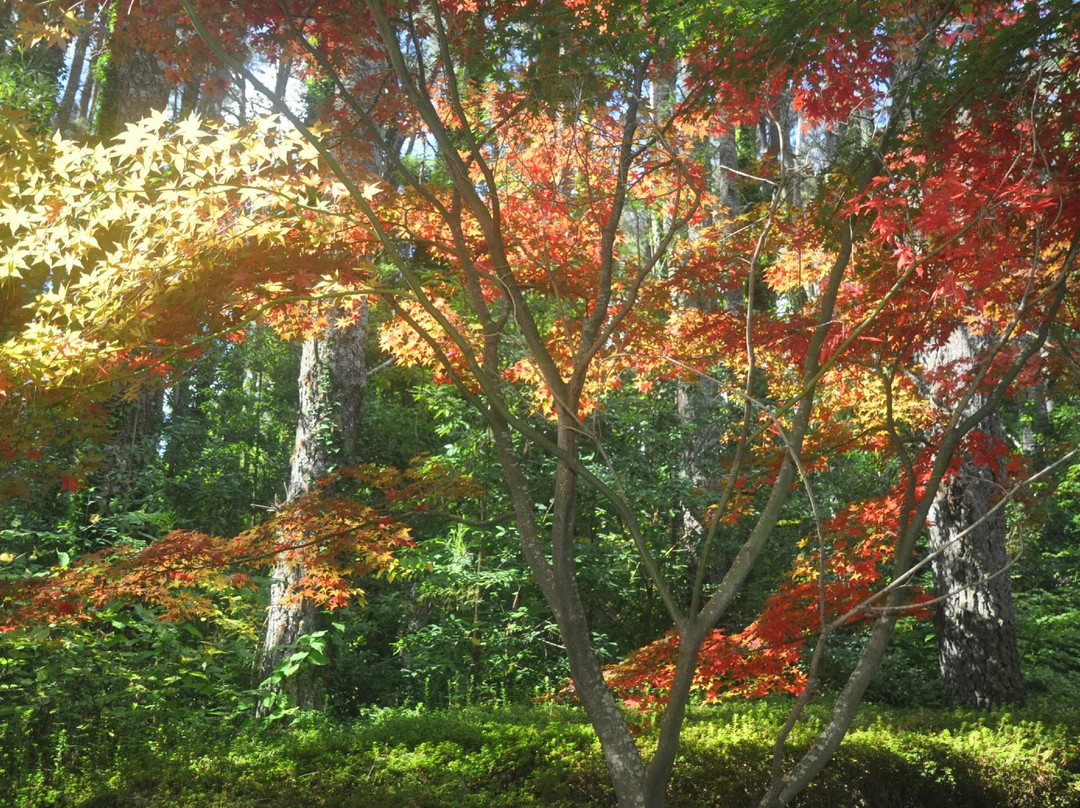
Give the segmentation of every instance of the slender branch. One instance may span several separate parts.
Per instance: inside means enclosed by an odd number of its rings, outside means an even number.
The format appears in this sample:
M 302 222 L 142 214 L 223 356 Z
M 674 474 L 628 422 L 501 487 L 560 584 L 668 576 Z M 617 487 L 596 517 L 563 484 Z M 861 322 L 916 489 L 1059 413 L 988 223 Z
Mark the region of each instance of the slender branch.
M 569 411 L 576 409 L 557 364 L 547 349 L 545 341 L 522 292 L 521 285 L 511 269 L 498 223 L 477 192 L 465 163 L 461 158 L 424 85 L 413 80 L 389 20 L 381 3 L 365 0 L 404 91 L 439 144 L 442 156 L 456 188 L 481 229 L 497 276 L 513 305 L 513 315 L 545 381 L 558 403 Z M 475 271 L 469 263 L 461 268 Z M 452 65 L 448 64 L 445 69 L 452 72 Z M 497 190 L 492 186 L 491 191 L 494 196 Z M 191 1 L 183 0 L 186 6 Z
M 762 801 L 763 806 L 786 803 L 817 774 L 838 747 L 856 713 L 858 705 L 885 652 L 893 631 L 903 596 L 900 587 L 909 580 L 915 543 L 947 471 L 952 456 L 963 437 L 1000 402 L 1022 368 L 1047 340 L 1053 318 L 1065 300 L 1065 280 L 1069 276 L 1080 245 L 1080 229 L 1078 227 L 1058 278 L 1050 288 L 1055 293 L 1048 306 L 1036 335 L 1019 354 L 1008 371 L 997 382 L 994 389 L 988 394 L 977 418 L 960 419 L 961 406 L 966 407 L 971 395 L 963 396 L 944 434 L 921 500 L 915 506 L 905 528 L 899 531 L 894 552 L 894 579 L 885 589 L 888 595 L 887 608 L 881 610 L 859 661 L 837 699 L 832 717 L 811 748 L 788 774 L 773 782 L 769 792 Z M 841 616 L 841 620 L 851 619 L 851 613 Z
M 829 626 L 830 630 L 834 630 L 856 618 L 863 612 L 869 610 L 874 602 L 896 590 L 906 586 L 914 577 L 937 557 L 959 543 L 997 514 L 1024 489 L 1048 476 L 1060 467 L 1080 455 L 1080 449 L 1074 449 L 1044 468 L 1010 487 L 995 504 L 976 520 L 947 542 L 926 555 L 883 588 L 862 601 L 834 620 Z M 913 608 L 920 608 L 923 604 L 916 604 Z
M 475 528 L 487 528 L 505 524 L 516 519 L 516 511 L 507 511 L 487 519 L 471 519 L 463 517 L 444 511 L 434 511 L 427 510 L 415 512 L 416 516 L 432 517 Z
M 383 129 L 376 124 L 369 111 L 362 105 L 326 56 L 304 33 L 295 23 L 283 0 L 276 0 L 282 11 L 292 37 L 303 46 L 334 84 L 337 92 L 361 122 L 370 137 L 383 147 L 383 153 L 399 173 L 408 180 L 410 186 L 441 215 L 446 216 L 446 211 L 441 202 L 409 168 L 402 159 L 398 150 L 390 147 Z
M 571 385 L 574 389 L 584 383 L 584 376 L 590 360 L 596 349 L 596 336 L 608 315 L 615 261 L 615 243 L 627 197 L 627 185 L 629 172 L 634 160 L 633 145 L 639 122 L 640 97 L 649 60 L 643 57 L 635 67 L 622 129 L 619 158 L 615 179 L 615 186 L 609 215 L 601 230 L 600 249 L 600 263 L 597 279 L 597 291 L 593 302 L 594 308 L 582 323 L 580 340 L 574 359 L 575 371 Z
M 775 192 L 764 220 L 764 225 L 755 243 L 755 248 L 750 260 L 746 309 L 745 340 L 747 367 L 744 391 L 744 409 L 739 439 L 733 464 L 728 474 L 728 479 L 722 496 L 716 504 L 713 520 L 706 535 L 699 558 L 691 598 L 690 613 L 696 616 L 698 612 L 711 548 L 716 536 L 721 516 L 734 494 L 738 479 L 749 451 L 749 444 L 752 427 L 752 398 L 756 358 L 753 339 L 754 308 L 756 289 L 756 271 L 781 204 L 782 194 Z

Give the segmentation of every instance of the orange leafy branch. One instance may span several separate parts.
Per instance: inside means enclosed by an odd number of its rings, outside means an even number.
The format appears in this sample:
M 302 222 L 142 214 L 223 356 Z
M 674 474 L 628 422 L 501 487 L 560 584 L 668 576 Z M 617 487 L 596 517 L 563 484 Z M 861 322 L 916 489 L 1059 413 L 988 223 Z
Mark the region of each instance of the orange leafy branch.
M 214 595 L 230 589 L 254 588 L 259 577 L 282 553 L 300 560 L 306 573 L 285 597 L 310 599 L 317 605 L 333 610 L 365 596 L 358 583 L 364 576 L 391 574 L 396 566 L 395 551 L 413 544 L 406 521 L 421 516 L 452 518 L 445 510 L 457 502 L 481 498 L 484 489 L 473 480 L 434 458 L 419 456 L 405 470 L 367 465 L 343 468 L 320 479 L 312 491 L 282 506 L 266 521 L 229 539 L 189 530 L 176 530 L 146 545 L 126 543 L 80 557 L 41 576 L 6 582 L 0 589 L 0 628 L 7 631 L 36 622 L 84 620 L 110 603 L 141 603 L 159 608 L 164 619 L 187 618 L 212 612 Z
M 337 608 L 363 594 L 355 582 L 365 575 L 386 573 L 395 567 L 394 550 L 411 544 L 408 527 L 390 516 L 358 501 L 319 489 L 292 502 L 263 523 L 229 540 L 194 531 L 178 530 L 144 546 L 124 544 L 77 558 L 64 568 L 55 568 L 43 576 L 6 583 L 0 591 L 5 631 L 34 622 L 55 622 L 85 619 L 108 604 L 138 602 L 159 608 L 164 619 L 180 619 L 210 612 L 213 593 L 254 586 L 252 574 L 264 569 L 282 552 L 301 556 L 307 571 L 290 597 L 306 597 L 327 608 Z
M 733 633 L 718 629 L 710 632 L 702 644 L 694 680 L 696 689 L 707 702 L 735 696 L 754 698 L 775 692 L 799 693 L 807 682 L 803 662 L 807 646 L 821 626 L 819 571 L 821 567 L 817 552 L 800 555 L 775 594 L 770 597 L 758 618 L 741 631 Z M 887 526 L 895 517 L 896 501 L 887 498 L 849 507 L 824 525 L 830 544 L 825 560 L 824 613 L 830 620 L 844 615 L 845 624 L 868 618 L 856 608 L 872 601 L 880 588 L 883 567 L 891 558 L 892 546 Z M 669 630 L 663 637 L 631 654 L 626 660 L 605 670 L 606 681 L 628 705 L 644 710 L 664 705 L 674 675 L 679 643 L 678 634 Z M 929 595 L 914 587 L 910 594 L 910 604 L 915 605 L 931 600 Z M 925 620 L 930 612 L 915 609 L 912 614 Z

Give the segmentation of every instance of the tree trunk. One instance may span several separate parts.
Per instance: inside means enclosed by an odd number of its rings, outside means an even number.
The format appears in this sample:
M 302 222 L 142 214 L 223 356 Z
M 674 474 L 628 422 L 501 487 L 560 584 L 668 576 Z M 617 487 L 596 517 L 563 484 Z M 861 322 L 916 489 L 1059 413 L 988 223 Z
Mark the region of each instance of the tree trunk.
M 944 481 L 931 510 L 930 549 L 937 554 L 933 560 L 935 596 L 941 598 L 935 615 L 940 665 L 949 699 L 965 707 L 990 708 L 1004 703 L 1021 704 L 1025 701 L 1006 550 L 1006 518 L 1003 510 L 987 515 L 1006 481 L 1003 459 L 991 452 L 990 459 L 974 458 L 969 451 L 960 453 L 960 468 Z M 934 365 L 971 362 L 977 354 L 976 340 L 964 330 L 958 330 L 930 362 Z M 979 444 L 1000 445 L 1005 436 L 996 411 L 981 422 L 973 437 Z M 983 403 L 977 398 L 970 403 L 973 409 Z
M 331 315 L 331 327 L 323 337 L 310 339 L 303 345 L 299 375 L 300 409 L 286 498 L 292 500 L 309 490 L 317 479 L 336 468 L 354 464 L 356 460 L 360 409 L 368 378 L 365 350 L 368 330 L 369 304 L 364 298 L 347 326 L 342 323 L 343 311 Z M 298 638 L 316 629 L 316 613 L 313 602 L 306 598 L 285 598 L 286 592 L 304 576 L 303 560 L 283 553 L 275 562 L 266 636 L 259 666 L 260 675 L 264 681 L 292 649 Z M 324 698 L 321 678 L 307 674 L 275 687 L 303 708 L 319 708 Z M 275 91 L 280 99 L 285 97 L 290 77 L 289 63 L 280 64 L 275 83 Z M 384 176 L 387 164 L 385 157 L 376 150 L 368 159 L 372 176 Z M 387 136 L 383 141 L 387 150 L 400 147 L 401 139 Z
M 359 409 L 366 385 L 367 375 L 364 352 L 367 334 L 367 307 L 365 302 L 356 321 L 339 327 L 335 325 L 322 337 L 308 339 L 303 346 L 299 377 L 300 407 L 286 499 L 291 501 L 311 490 L 318 479 L 336 468 L 355 463 Z M 302 559 L 291 553 L 282 553 L 274 562 L 266 632 L 259 668 L 260 679 L 265 681 L 294 649 L 299 638 L 316 630 L 318 614 L 311 598 L 291 596 L 306 573 Z M 323 702 L 323 682 L 309 667 L 269 688 L 303 709 L 317 709 Z M 267 711 L 260 706 L 258 713 L 262 716 Z
M 71 131 L 71 124 L 74 111 L 77 92 L 82 83 L 82 76 L 84 69 L 86 56 L 91 38 L 91 30 L 89 25 L 80 31 L 75 44 L 64 91 L 57 115 L 57 129 L 66 134 Z
M 106 460 L 98 486 L 100 512 L 138 508 L 147 493 L 139 484 L 139 474 L 146 468 L 149 458 L 157 452 L 163 423 L 163 390 L 155 384 L 143 380 L 134 399 L 116 401 L 114 413 L 115 433 L 111 444 L 106 450 Z M 144 51 L 113 45 L 111 59 L 101 91 L 102 103 L 99 111 L 96 134 L 100 141 L 107 141 L 122 131 L 125 125 L 136 121 L 165 106 L 168 98 L 168 84 L 164 78 L 164 66 L 154 57 Z
M 1019 440 L 1022 452 L 1036 471 L 1046 467 L 1045 450 L 1045 442 L 1050 434 L 1050 416 L 1052 409 L 1052 402 L 1048 397 L 1047 384 L 1040 378 L 1030 385 L 1025 387 L 1022 396 L 1022 430 Z
M 98 114 L 97 135 L 103 142 L 122 132 L 125 125 L 139 120 L 153 112 L 167 108 L 172 88 L 164 76 L 165 66 L 156 56 L 138 47 L 116 47 L 105 73 L 105 83 L 100 92 L 101 101 Z
M 98 91 L 98 87 L 95 81 L 93 68 L 87 73 L 84 85 L 79 96 L 78 109 L 78 115 L 81 120 L 87 122 L 87 127 L 91 116 L 91 112 L 96 102 L 96 98 Z

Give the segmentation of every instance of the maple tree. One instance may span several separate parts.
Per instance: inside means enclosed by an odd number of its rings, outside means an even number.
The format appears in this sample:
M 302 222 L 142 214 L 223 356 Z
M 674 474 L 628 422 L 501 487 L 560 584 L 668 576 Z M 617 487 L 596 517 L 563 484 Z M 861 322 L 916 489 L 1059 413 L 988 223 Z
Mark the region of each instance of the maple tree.
M 770 4 L 737 10 L 683 3 L 366 2 L 363 13 L 330 2 L 293 10 L 287 3 L 247 4 L 244 13 L 335 85 L 328 129 L 314 133 L 238 60 L 231 67 L 274 100 L 340 184 L 340 192 L 315 205 L 293 203 L 316 228 L 335 209 L 351 226 L 341 239 L 355 255 L 379 255 L 366 286 L 399 316 L 382 334 L 382 345 L 402 362 L 430 365 L 481 412 L 492 433 L 525 558 L 558 623 L 578 696 L 600 737 L 620 806 L 661 806 L 692 687 L 700 675 L 741 675 L 716 664 L 729 642 L 712 633 L 769 545 L 797 488 L 812 496 L 815 471 L 856 447 L 889 455 L 900 469 L 897 481 L 857 520 L 846 511 L 819 522 L 817 563 L 802 565 L 759 621 L 738 638 L 753 648 L 750 675 L 787 676 L 805 635 L 814 630 L 823 649 L 833 619 L 867 618 L 871 625 L 863 654 L 817 741 L 788 772 L 781 765 L 785 734 L 778 741 L 775 776 L 762 805 L 784 804 L 816 774 L 838 746 L 904 608 L 917 542 L 936 496 L 963 453 L 983 463 L 1001 460 L 974 429 L 1040 356 L 1074 283 L 1080 207 L 1070 152 L 1078 128 L 1076 33 L 1065 24 L 1066 4 L 932 6 L 828 4 L 817 15 Z M 743 412 L 722 438 L 723 458 L 687 594 L 666 568 L 665 550 L 646 528 L 647 506 L 627 495 L 602 435 L 605 401 L 623 384 L 648 392 L 661 379 L 691 380 L 712 377 Z M 656 750 L 644 760 L 592 647 L 575 548 L 583 489 L 595 491 L 615 511 L 679 638 L 650 667 L 664 704 Z M 768 142 L 757 163 L 739 170 L 759 201 L 733 218 L 700 159 L 703 142 L 760 124 Z M 927 354 L 962 327 L 986 336 L 984 349 L 940 373 L 932 408 L 919 394 Z M 400 186 L 373 195 L 359 155 L 381 150 Z M 711 549 L 724 534 L 742 541 L 719 580 L 705 587 Z M 226 63 L 232 59 L 219 31 L 206 30 L 207 10 L 184 1 L 194 27 Z M 989 92 L 977 84 L 988 62 L 1005 65 L 1008 80 Z M 538 480 L 525 459 L 532 446 L 550 455 L 549 475 Z M 800 696 L 791 722 L 813 692 L 813 662 Z M 418 164 L 401 156 L 403 134 L 424 157 Z M 285 286 L 297 275 L 293 264 L 275 281 Z
M 838 395 L 840 378 L 863 366 L 884 379 L 885 409 L 871 426 L 901 458 L 907 480 L 893 528 L 894 576 L 908 569 L 916 537 L 956 449 L 977 421 L 963 410 L 981 384 L 988 403 L 999 399 L 1046 338 L 1046 323 L 1057 314 L 1073 264 L 1074 203 L 1065 160 L 1052 162 L 1062 178 L 1051 184 L 1036 170 L 1013 170 L 1037 149 L 1013 105 L 974 120 L 914 105 L 925 89 L 922 67 L 943 47 L 969 57 L 964 45 L 1019 19 L 990 5 L 964 22 L 944 8 L 928 20 L 885 8 L 884 19 L 861 7 L 804 30 L 807 48 L 760 79 L 737 69 L 764 51 L 740 29 L 730 50 L 677 34 L 621 4 L 565 9 L 566 19 L 553 24 L 542 9 L 464 6 L 387 9 L 369 3 L 370 20 L 407 107 L 404 127 L 419 125 L 436 144 L 448 185 L 440 189 L 406 172 L 406 190 L 363 210 L 411 295 L 388 296 L 407 327 L 383 341 L 405 359 L 436 364 L 488 418 L 515 506 L 523 549 L 560 625 L 578 694 L 601 737 L 621 804 L 660 804 L 700 644 L 725 609 L 775 527 L 792 485 L 824 450 L 838 409 L 852 406 Z M 748 345 L 733 371 L 748 376 L 746 417 L 731 475 L 717 510 L 736 522 L 750 474 L 773 491 L 723 582 L 707 598 L 698 588 L 687 611 L 676 601 L 612 469 L 606 480 L 581 464 L 581 441 L 598 442 L 586 419 L 601 403 L 604 386 L 628 371 L 655 372 L 690 346 L 696 335 L 699 350 L 687 359 L 716 358 L 716 345 Z M 681 637 L 657 752 L 645 768 L 591 653 L 573 564 L 576 488 L 580 480 L 612 498 Z M 692 149 L 699 137 L 768 112 L 786 86 L 808 126 L 839 126 L 861 107 L 892 112 L 882 130 L 834 161 L 809 218 L 786 208 L 784 170 L 765 176 L 781 187 L 745 239 L 709 240 L 705 213 L 711 203 Z M 936 444 L 911 458 L 892 404 L 900 375 L 918 362 L 918 350 L 947 338 L 967 312 L 971 323 L 997 337 L 972 383 L 955 386 L 946 418 L 930 425 Z M 777 781 L 767 801 L 788 799 L 836 748 L 906 595 L 894 586 L 832 722 L 795 770 Z M 680 251 L 684 230 L 697 231 L 686 251 L 710 251 L 728 285 L 749 285 L 744 321 L 729 310 L 671 312 L 664 305 L 676 283 L 703 284 Z M 813 290 L 801 307 L 793 296 L 782 316 L 755 315 L 755 277 L 769 238 L 790 257 L 774 264 L 773 290 L 793 289 L 782 268 Z M 539 524 L 513 432 L 551 451 L 556 459 L 550 526 Z M 376 138 L 380 111 L 345 74 L 334 73 L 344 117 L 359 121 Z M 665 107 L 648 103 L 677 52 L 688 61 L 687 93 Z M 332 69 L 343 48 L 320 38 L 318 18 L 291 23 L 320 67 Z M 622 222 L 635 205 L 661 223 L 651 250 L 634 252 Z M 556 47 L 579 95 L 553 79 L 541 89 L 530 82 L 544 47 Z M 555 427 L 554 440 L 525 419 L 511 388 L 522 381 Z M 766 374 L 774 411 L 757 414 L 754 371 Z M 477 16 L 508 32 L 505 46 L 477 38 Z M 399 241 L 421 244 L 436 274 L 394 248 Z M 1039 131 L 1075 125 L 1050 109 L 1039 105 Z M 698 30 L 713 33 L 734 21 L 702 14 Z M 1056 80 L 1068 77 L 1067 56 L 1057 49 Z M 924 131 L 904 119 L 930 110 Z M 722 258 L 742 254 L 750 274 Z M 1059 236 L 1044 239 L 1050 210 Z M 934 275 L 931 291 L 916 281 Z M 1046 135 L 1060 147 L 1068 138 Z
M 205 127 L 195 115 L 172 127 L 160 112 L 130 126 L 108 146 L 81 146 L 59 138 L 41 145 L 13 122 L 15 148 L 6 153 L 10 173 L 4 217 L 11 234 L 4 257 L 6 287 L 23 306 L 12 309 L 2 356 L 8 433 L 19 440 L 4 443 L 9 496 L 32 491 L 28 467 L 46 484 L 59 477 L 61 491 L 74 491 L 103 464 L 100 451 L 83 449 L 85 440 L 102 441 L 113 414 L 151 388 L 169 383 L 179 367 L 226 333 L 241 339 L 257 308 L 286 335 L 326 331 L 329 312 L 350 304 L 355 271 L 332 256 L 334 233 L 321 218 L 295 221 L 288 211 L 316 205 L 319 178 L 301 175 L 311 151 L 266 120 L 246 129 Z M 329 600 L 307 584 L 314 572 L 301 566 L 283 579 L 275 599 L 286 604 L 341 605 L 341 595 Z M 298 453 L 289 500 L 297 499 L 332 468 Z M 76 593 L 83 598 L 99 584 L 98 600 L 130 593 L 122 587 L 106 586 L 79 564 L 53 584 L 62 590 L 79 576 L 92 584 Z M 284 552 L 297 533 L 282 530 L 280 564 L 292 570 L 300 554 L 310 558 L 314 570 L 325 569 L 306 537 L 295 551 Z M 156 543 L 167 558 L 182 559 L 184 552 L 167 553 L 163 548 L 188 548 L 180 533 Z M 163 574 L 167 565 L 150 563 L 142 552 L 131 563 Z M 267 677 L 278 667 L 284 647 L 264 658 Z M 287 262 L 286 285 L 274 281 L 273 263 Z M 322 502 L 312 508 L 311 533 L 318 538 Z M 217 266 L 229 262 L 232 283 L 221 284 Z M 305 254 L 318 275 L 298 272 Z M 327 450 L 313 437 L 305 445 L 315 452 Z M 337 585 L 348 591 L 345 574 L 338 572 Z M 308 429 L 326 428 L 315 418 L 309 418 Z M 173 574 L 187 576 L 182 563 Z

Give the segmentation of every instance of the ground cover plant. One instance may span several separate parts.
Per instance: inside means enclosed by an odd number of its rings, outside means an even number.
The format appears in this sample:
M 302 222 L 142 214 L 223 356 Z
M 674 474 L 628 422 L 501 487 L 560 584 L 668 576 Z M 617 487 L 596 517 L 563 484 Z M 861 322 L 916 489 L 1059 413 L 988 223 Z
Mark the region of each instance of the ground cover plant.
M 91 749 L 53 737 L 52 759 L 36 771 L 15 772 L 5 784 L 4 801 L 15 808 L 137 806 L 345 806 L 353 808 L 388 806 L 614 806 L 597 740 L 580 708 L 555 705 L 440 710 L 392 709 L 378 711 L 357 722 L 341 725 L 312 714 L 286 729 L 261 733 L 183 720 L 144 729 L 135 737 L 114 736 Z M 980 713 L 868 709 L 821 778 L 792 804 L 801 807 L 860 805 L 869 807 L 940 805 L 1027 808 L 1075 805 L 1080 795 L 1080 759 L 1076 715 L 1045 715 L 1034 709 L 988 717 Z M 768 701 L 732 703 L 692 710 L 668 800 L 675 806 L 752 806 L 759 801 L 771 761 L 771 742 L 790 705 Z M 655 743 L 655 732 L 642 727 L 640 739 Z M 827 720 L 826 712 L 814 711 L 811 723 Z M 813 733 L 807 729 L 796 740 L 809 743 Z

